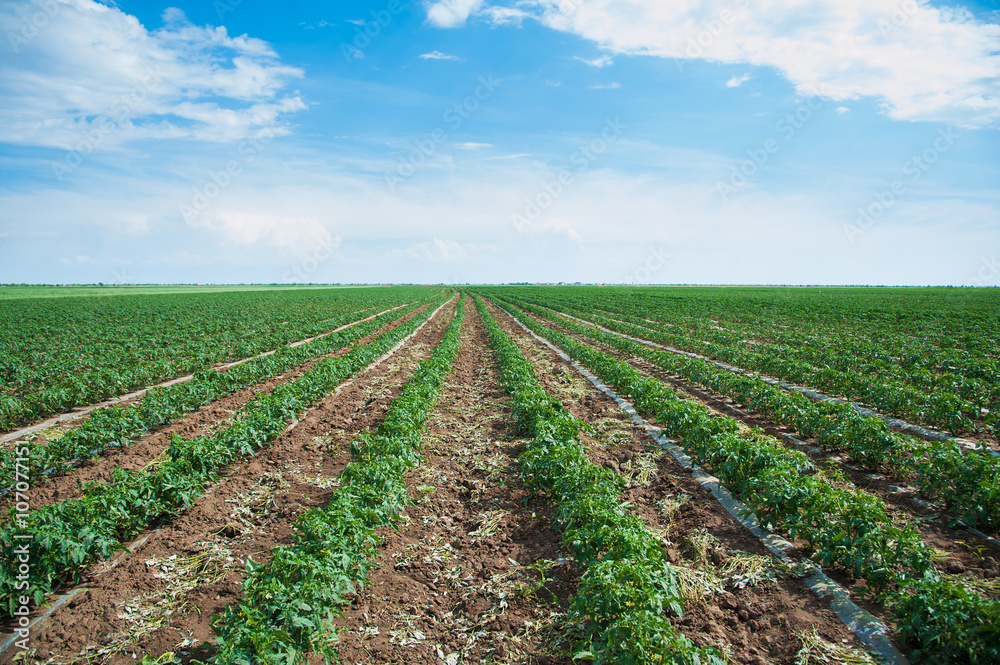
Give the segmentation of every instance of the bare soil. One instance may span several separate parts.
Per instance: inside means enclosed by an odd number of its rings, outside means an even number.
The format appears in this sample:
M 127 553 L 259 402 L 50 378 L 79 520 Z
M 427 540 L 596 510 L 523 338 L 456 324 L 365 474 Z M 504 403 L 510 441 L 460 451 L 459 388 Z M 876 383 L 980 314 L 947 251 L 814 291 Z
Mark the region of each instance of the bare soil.
M 292 523 L 301 512 L 328 501 L 335 478 L 350 459 L 349 444 L 356 434 L 379 423 L 421 360 L 440 342 L 454 309 L 454 300 L 390 358 L 362 372 L 305 413 L 298 424 L 252 458 L 226 469 L 222 478 L 190 508 L 154 532 L 133 552 L 125 552 L 112 566 L 97 564 L 83 590 L 32 632 L 31 645 L 35 650 L 28 663 L 132 663 L 144 654 L 159 656 L 168 652 L 194 654 L 197 648 L 214 639 L 210 616 L 239 600 L 247 558 L 266 563 L 274 546 L 291 543 Z M 0 657 L 0 663 L 12 662 L 13 648 Z M 210 650 L 199 652 L 201 658 L 211 654 Z
M 385 528 L 370 578 L 336 622 L 341 663 L 496 663 L 571 665 L 578 619 L 568 611 L 582 571 L 562 544 L 547 496 L 531 494 L 522 483 L 517 460 L 527 442 L 513 430 L 510 402 L 500 388 L 497 360 L 476 309 L 469 301 L 454 369 L 428 425 L 421 464 L 405 477 L 412 502 L 396 530 Z M 329 501 L 337 476 L 350 459 L 349 443 L 360 431 L 378 424 L 417 366 L 441 340 L 454 308 L 454 301 L 387 361 L 362 373 L 306 413 L 296 426 L 252 459 L 234 466 L 194 505 L 110 565 L 97 566 L 81 591 L 33 632 L 31 663 L 128 663 L 173 652 L 185 663 L 213 655 L 211 616 L 240 599 L 246 561 L 267 562 L 273 547 L 291 542 L 295 516 Z M 857 639 L 790 569 L 784 567 L 682 467 L 648 438 L 613 401 L 492 305 L 493 316 L 530 359 L 545 387 L 590 428 L 580 434 L 590 460 L 624 475 L 630 483 L 621 499 L 655 531 L 689 591 L 685 615 L 671 619 L 695 644 L 716 646 L 736 663 L 792 665 L 807 634 L 843 647 L 860 649 Z M 223 424 L 229 413 L 209 410 L 199 419 L 177 424 L 189 435 Z M 143 465 L 158 454 L 135 447 L 114 453 L 120 464 Z
M 255 397 L 262 394 L 269 394 L 277 387 L 291 382 L 308 372 L 321 358 L 345 356 L 351 349 L 367 344 L 376 337 L 389 331 L 425 311 L 426 307 L 421 308 L 387 324 L 377 331 L 364 337 L 353 344 L 306 362 L 284 373 L 270 378 L 258 384 L 236 391 L 181 417 L 166 426 L 138 438 L 126 447 L 114 447 L 107 450 L 99 457 L 84 461 L 81 466 L 53 476 L 44 476 L 33 481 L 31 496 L 33 509 L 80 496 L 83 485 L 94 482 L 108 482 L 115 468 L 134 470 L 143 469 L 167 449 L 174 435 L 189 440 L 201 435 L 209 434 L 229 424 L 234 414 Z M 0 515 L 6 514 L 15 498 L 9 495 L 0 499 Z M 46 443 L 46 434 L 38 434 L 42 443 Z
M 698 599 L 687 603 L 685 616 L 674 620 L 678 628 L 697 645 L 719 647 L 739 663 L 793 663 L 802 643 L 800 635 L 815 632 L 828 641 L 863 649 L 859 642 L 829 608 L 828 602 L 816 598 L 799 578 L 784 571 L 762 544 L 720 505 L 712 495 L 670 456 L 660 451 L 642 429 L 633 424 L 612 399 L 594 387 L 549 348 L 536 341 L 499 308 L 490 307 L 495 319 L 535 366 L 546 389 L 559 397 L 573 415 L 594 427 L 595 435 L 581 434 L 591 460 L 625 475 L 632 483 L 622 497 L 650 528 L 663 530 L 664 544 L 671 562 L 690 577 L 692 595 Z M 724 571 L 742 561 L 752 562 L 755 571 L 763 570 L 764 579 L 741 588 Z M 710 593 L 695 580 L 709 580 L 722 578 L 722 588 Z

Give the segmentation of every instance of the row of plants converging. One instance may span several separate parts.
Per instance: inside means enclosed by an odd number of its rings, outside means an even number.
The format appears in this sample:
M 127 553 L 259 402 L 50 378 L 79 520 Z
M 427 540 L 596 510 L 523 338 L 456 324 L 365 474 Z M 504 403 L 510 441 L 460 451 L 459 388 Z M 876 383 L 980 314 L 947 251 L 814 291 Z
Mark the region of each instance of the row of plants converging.
M 299 414 L 397 344 L 431 316 L 434 304 L 424 312 L 343 356 L 322 359 L 296 380 L 275 388 L 270 394 L 259 394 L 235 414 L 232 425 L 211 435 L 185 440 L 175 435 L 163 455 L 144 470 L 114 469 L 110 483 L 96 482 L 83 486 L 82 497 L 44 506 L 0 526 L 0 605 L 13 613 L 20 596 L 32 595 L 36 605 L 41 603 L 45 594 L 66 583 L 79 581 L 87 566 L 98 558 L 107 558 L 124 547 L 121 543 L 192 503 L 218 475 L 218 470 L 237 459 L 248 457 L 278 437 Z M 24 536 L 30 536 L 30 573 L 28 581 L 31 594 L 26 594 L 17 579 L 18 561 L 16 546 Z
M 613 314 L 583 302 L 573 302 L 572 306 L 556 305 L 557 309 L 575 314 L 611 329 L 649 340 L 697 353 L 743 368 L 767 374 L 867 403 L 887 413 L 958 433 L 973 431 L 979 422 L 994 435 L 1000 433 L 1000 389 L 995 381 L 958 377 L 957 382 L 966 388 L 917 386 L 908 376 L 915 373 L 922 375 L 928 371 L 915 366 L 902 371 L 908 378 L 898 378 L 883 372 L 875 378 L 857 370 L 852 354 L 854 349 L 845 349 L 814 364 L 795 358 L 787 346 L 745 341 L 744 334 L 735 333 L 709 325 L 694 327 L 673 326 L 646 320 L 650 313 L 617 311 L 635 309 L 618 305 Z M 529 298 L 533 303 L 553 306 L 553 298 Z M 880 337 L 894 337 L 893 332 L 888 329 L 879 332 Z M 774 330 L 773 324 L 769 330 L 761 330 L 758 334 L 766 336 Z
M 378 540 L 376 530 L 395 523 L 408 501 L 403 475 L 419 462 L 424 424 L 434 408 L 459 349 L 459 335 L 464 316 L 464 295 L 442 341 L 428 359 L 422 362 L 376 430 L 366 432 L 350 443 L 353 459 L 339 476 L 340 484 L 326 506 L 309 510 L 294 521 L 294 543 L 276 548 L 268 565 L 260 565 L 248 559 L 242 601 L 212 618 L 217 639 L 216 665 L 272 663 L 286 665 L 306 662 L 307 653 L 322 655 L 328 663 L 337 658 L 332 620 L 365 583 Z
M 720 345 L 740 347 L 777 356 L 798 359 L 814 367 L 825 368 L 854 375 L 866 375 L 884 382 L 905 384 L 925 393 L 936 394 L 952 393 L 973 403 L 989 404 L 1000 398 L 1000 368 L 995 361 L 962 349 L 942 348 L 926 343 L 913 346 L 907 337 L 893 334 L 885 328 L 870 331 L 876 339 L 865 338 L 854 331 L 848 335 L 826 328 L 817 332 L 778 328 L 770 320 L 746 325 L 727 320 L 716 326 L 710 321 L 690 322 L 684 327 L 690 329 L 694 337 Z M 656 327 L 655 323 L 636 317 L 647 327 Z
M 586 309 L 596 307 L 616 315 L 620 312 L 656 326 L 681 326 L 722 344 L 772 344 L 818 366 L 831 365 L 849 372 L 865 371 L 868 364 L 879 374 L 887 371 L 912 384 L 945 388 L 974 399 L 975 393 L 964 394 L 966 388 L 993 389 L 993 397 L 1000 395 L 995 386 L 1000 380 L 1000 359 L 994 354 L 1000 334 L 1000 320 L 997 316 L 997 297 L 989 292 L 973 292 L 900 290 L 742 289 L 593 289 L 518 289 L 536 301 L 545 300 Z
M 914 647 L 913 659 L 934 663 L 956 663 L 983 665 L 1000 661 L 1000 603 L 953 578 L 941 575 L 932 566 L 932 553 L 912 527 L 900 528 L 892 523 L 885 504 L 876 497 L 855 490 L 837 478 L 814 468 L 807 456 L 784 447 L 761 431 L 742 431 L 736 419 L 714 416 L 705 406 L 680 398 L 660 381 L 646 377 L 629 365 L 538 323 L 507 302 L 501 305 L 537 334 L 549 340 L 632 401 L 641 415 L 655 419 L 667 435 L 677 440 L 697 462 L 711 469 L 737 497 L 754 510 L 764 524 L 807 542 L 814 560 L 826 566 L 833 566 L 865 581 L 868 589 L 894 612 L 900 637 Z
M 94 403 L 179 376 L 210 368 L 215 364 L 249 357 L 331 330 L 330 321 L 363 310 L 371 313 L 430 296 L 437 288 L 403 288 L 276 290 L 253 290 L 219 293 L 124 294 L 100 297 L 31 298 L 0 301 L 0 432 L 33 423 L 43 416 Z
M 22 461 L 21 472 L 27 465 L 29 481 L 42 475 L 64 471 L 87 459 L 97 457 L 110 447 L 126 446 L 134 439 L 152 430 L 163 427 L 184 414 L 211 403 L 227 395 L 285 372 L 314 358 L 336 351 L 373 332 L 425 303 L 420 302 L 400 310 L 385 313 L 368 322 L 356 325 L 296 347 L 284 347 L 272 354 L 258 357 L 222 372 L 210 369 L 198 371 L 192 380 L 149 390 L 138 403 L 126 406 L 114 405 L 93 410 L 82 424 L 59 438 L 44 444 L 28 442 L 17 445 L 19 455 L 9 450 L 0 450 L 0 492 L 13 486 L 17 469 L 14 459 L 25 458 L 24 451 L 28 452 L 27 463 Z M 331 322 L 331 329 L 359 320 L 357 315 L 349 315 Z
M 512 396 L 514 416 L 519 432 L 532 438 L 519 460 L 525 483 L 535 491 L 548 493 L 556 506 L 554 519 L 562 531 L 562 540 L 585 570 L 571 609 L 586 625 L 584 640 L 574 657 L 602 664 L 672 663 L 678 665 L 722 665 L 723 661 L 714 649 L 696 647 L 671 624 L 667 614 L 682 615 L 684 598 L 674 570 L 666 558 L 661 542 L 647 529 L 641 518 L 624 510 L 619 497 L 626 484 L 619 474 L 590 462 L 576 436 L 582 423 L 573 417 L 558 400 L 544 390 L 527 358 L 497 325 L 477 295 L 476 304 L 498 356 L 502 388 Z
M 741 402 L 749 409 L 787 425 L 831 451 L 845 451 L 856 463 L 889 473 L 915 483 L 926 498 L 940 501 L 959 519 L 971 525 L 995 529 L 1000 526 L 1000 459 L 982 451 L 966 450 L 955 441 L 924 441 L 892 431 L 885 421 L 875 416 L 864 416 L 847 404 L 815 401 L 799 393 L 786 391 L 755 377 L 728 371 L 708 361 L 659 350 L 623 337 L 571 322 L 544 308 L 519 302 L 519 306 L 536 315 L 555 322 L 573 332 L 598 341 L 628 354 L 643 358 L 670 372 Z

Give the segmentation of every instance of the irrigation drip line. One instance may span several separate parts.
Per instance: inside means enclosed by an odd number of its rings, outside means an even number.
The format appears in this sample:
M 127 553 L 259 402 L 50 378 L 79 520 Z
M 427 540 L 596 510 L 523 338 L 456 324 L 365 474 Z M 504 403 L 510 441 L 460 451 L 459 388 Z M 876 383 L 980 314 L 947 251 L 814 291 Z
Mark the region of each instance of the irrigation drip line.
M 914 433 L 924 438 L 939 441 L 953 440 L 968 449 L 983 451 L 995 457 L 1000 457 L 1000 453 L 981 446 L 972 440 L 954 437 L 944 432 L 912 423 L 877 412 L 854 402 L 845 399 L 833 397 L 818 391 L 754 372 L 696 353 L 660 344 L 615 331 L 586 320 L 549 308 L 544 308 L 557 314 L 574 320 L 584 325 L 651 347 L 692 358 L 709 362 L 725 370 L 762 381 L 769 384 L 804 394 L 814 400 L 848 405 L 863 416 L 875 416 L 886 422 L 889 426 Z
M 343 388 L 352 384 L 359 375 L 377 367 L 394 354 L 408 341 L 414 337 L 420 330 L 436 317 L 439 312 L 453 300 L 453 298 L 442 304 L 422 323 L 408 335 L 391 349 L 347 380 L 336 387 L 331 396 L 336 396 Z M 86 584 L 80 584 L 65 593 L 55 598 L 43 613 L 32 619 L 27 628 L 30 631 L 52 615 L 55 611 L 89 586 Z M 165 521 L 161 520 L 154 528 L 143 536 L 135 540 L 108 565 L 104 569 L 94 573 L 91 577 L 97 577 L 108 572 L 118 565 L 122 558 L 134 552 L 165 526 Z M 16 632 L 12 634 L 4 634 L 0 646 L 0 654 L 4 653 L 20 637 Z M 295 418 L 283 433 L 287 433 L 300 423 L 300 419 Z
M 830 607 L 847 628 L 867 647 L 876 653 L 889 665 L 908 665 L 909 661 L 892 644 L 887 627 L 878 619 L 854 603 L 845 589 L 825 574 L 819 566 L 797 554 L 793 544 L 779 536 L 764 530 L 755 514 L 744 504 L 735 498 L 717 478 L 707 473 L 694 463 L 686 452 L 663 434 L 659 428 L 651 424 L 639 415 L 632 404 L 603 383 L 587 369 L 556 346 L 533 332 L 511 314 L 512 319 L 531 336 L 554 351 L 596 387 L 610 397 L 632 418 L 633 422 L 644 429 L 649 437 L 670 453 L 685 468 L 691 470 L 694 478 L 711 492 L 725 509 L 751 532 L 774 555 L 786 562 L 796 561 L 810 570 L 804 580 L 812 592 L 820 599 L 830 597 Z
M 181 377 L 176 378 L 126 394 L 114 397 L 104 401 L 73 412 L 62 414 L 21 429 L 0 435 L 0 444 L 21 438 L 35 432 L 50 428 L 58 423 L 76 420 L 97 409 L 110 406 L 136 398 L 155 388 L 161 388 L 169 387 L 175 384 L 190 381 L 195 377 L 192 373 Z M 413 301 L 372 315 L 363 319 L 349 323 L 319 335 L 288 344 L 287 348 L 294 348 L 368 321 L 382 315 L 410 305 L 418 301 Z M 278 349 L 274 349 L 253 356 L 213 367 L 214 371 L 223 371 L 258 358 L 274 354 Z

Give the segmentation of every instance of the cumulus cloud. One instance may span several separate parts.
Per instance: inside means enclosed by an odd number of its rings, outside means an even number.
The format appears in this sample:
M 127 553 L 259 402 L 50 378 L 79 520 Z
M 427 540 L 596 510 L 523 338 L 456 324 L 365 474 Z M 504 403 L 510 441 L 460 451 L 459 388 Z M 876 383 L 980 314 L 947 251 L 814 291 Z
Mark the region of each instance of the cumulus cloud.
M 87 138 L 90 149 L 109 148 L 133 139 L 176 138 L 215 141 L 239 140 L 254 130 L 267 127 L 277 135 L 288 132 L 280 116 L 307 108 L 298 93 L 282 94 L 289 81 L 303 76 L 302 70 L 282 64 L 268 42 L 246 36 L 230 36 L 225 27 L 195 26 L 177 8 L 164 11 L 162 27 L 151 31 L 120 9 L 88 0 L 56 0 L 25 5 L 9 2 L 0 4 L 0 32 L 9 35 L 15 54 L 0 63 L 0 85 L 6 93 L 0 99 L 0 142 L 71 149 Z M 36 15 L 48 6 L 46 24 L 33 33 L 23 31 L 25 17 Z
M 1000 25 L 982 22 L 964 9 L 931 6 L 926 0 L 819 0 L 805 4 L 797 0 L 771 0 L 751 3 L 747 0 L 687 0 L 681 3 L 652 0 L 537 0 L 513 3 L 518 11 L 525 11 L 544 25 L 588 39 L 611 53 L 746 64 L 776 68 L 803 93 L 819 92 L 838 101 L 867 97 L 880 99 L 885 113 L 897 120 L 943 121 L 966 126 L 994 126 L 1000 118 Z M 463 22 L 477 4 L 467 2 Z M 478 10 L 487 16 L 500 5 Z
M 433 25 L 446 28 L 457 27 L 463 25 L 471 14 L 482 6 L 482 0 L 440 0 L 429 4 L 427 8 L 428 20 Z
M 726 81 L 726 87 L 740 87 L 744 83 L 750 80 L 752 78 L 749 74 L 745 74 L 741 76 L 734 76 Z

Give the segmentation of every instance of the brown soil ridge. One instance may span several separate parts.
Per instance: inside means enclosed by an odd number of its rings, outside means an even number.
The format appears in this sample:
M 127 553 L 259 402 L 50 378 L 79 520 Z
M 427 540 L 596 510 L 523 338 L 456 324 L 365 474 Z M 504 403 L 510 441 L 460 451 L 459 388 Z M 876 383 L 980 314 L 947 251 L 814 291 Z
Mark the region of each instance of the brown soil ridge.
M 352 344 L 309 361 L 283 373 L 232 393 L 189 413 L 163 427 L 136 439 L 127 446 L 109 448 L 99 456 L 63 473 L 38 478 L 32 481 L 31 496 L 31 508 L 35 509 L 58 502 L 81 497 L 84 484 L 110 481 L 114 469 L 141 470 L 153 461 L 169 447 L 173 435 L 188 439 L 213 432 L 228 425 L 233 415 L 258 395 L 269 394 L 277 387 L 293 381 L 312 369 L 319 360 L 330 357 L 339 357 L 408 321 L 426 310 L 429 305 L 420 308 L 386 325 Z M 0 498 L 0 515 L 5 515 L 15 500 L 13 494 Z
M 0 431 L 0 444 L 5 444 L 42 430 L 53 428 L 59 425 L 79 426 L 78 421 L 95 409 L 115 405 L 126 406 L 140 401 L 146 392 L 158 387 L 166 387 L 193 379 L 194 375 L 190 374 L 171 379 L 121 395 L 113 397 L 91 405 L 54 416 L 28 426 L 16 430 Z M 382 314 L 408 306 L 411 302 L 385 310 L 312 337 L 288 344 L 291 349 L 368 321 Z M 224 363 L 217 363 L 211 368 L 217 371 L 224 371 L 257 358 L 272 355 L 277 349 L 273 349 L 250 357 Z
M 684 618 L 672 618 L 674 625 L 697 645 L 718 647 L 736 662 L 758 665 L 777 663 L 792 665 L 803 642 L 798 635 L 816 633 L 829 642 L 864 650 L 856 636 L 839 620 L 826 601 L 816 598 L 801 579 L 786 573 L 758 539 L 720 505 L 711 493 L 671 456 L 658 448 L 610 397 L 595 388 L 557 354 L 531 337 L 507 314 L 490 303 L 490 310 L 499 324 L 534 365 L 546 390 L 560 398 L 573 415 L 594 427 L 594 434 L 580 433 L 590 459 L 627 477 L 631 484 L 621 497 L 652 531 L 662 533 L 668 559 L 691 579 L 695 600 L 687 602 Z M 740 588 L 721 573 L 744 559 L 772 573 L 774 578 Z M 710 573 L 724 579 L 724 592 L 707 593 L 695 581 L 710 580 Z
M 188 652 L 215 639 L 210 623 L 211 615 L 240 600 L 246 558 L 265 563 L 274 547 L 292 542 L 292 521 L 308 508 L 326 504 L 337 476 L 350 459 L 349 443 L 360 431 L 378 424 L 419 363 L 442 340 L 454 299 L 392 356 L 355 376 L 306 412 L 295 426 L 253 457 L 224 470 L 223 478 L 174 520 L 152 534 L 135 552 L 125 553 L 107 573 L 96 565 L 93 577 L 74 598 L 32 631 L 31 646 L 36 650 L 27 663 L 67 663 L 87 655 L 92 663 L 134 663 L 137 656 Z M 12 663 L 13 649 L 0 656 L 0 663 Z
M 454 367 L 425 433 L 422 464 L 404 479 L 413 502 L 396 532 L 386 528 L 377 556 L 378 568 L 370 572 L 368 585 L 343 612 L 338 649 L 342 663 L 569 663 L 551 643 L 559 616 L 564 615 L 569 597 L 575 592 L 579 573 L 568 559 L 551 525 L 551 507 L 540 497 L 532 496 L 522 484 L 516 461 L 525 444 L 512 430 L 510 402 L 499 385 L 499 369 L 482 321 L 470 301 Z
M 788 439 L 789 434 L 798 434 L 794 430 L 759 413 L 744 410 L 744 405 L 701 386 L 695 387 L 689 382 L 643 359 L 628 355 L 608 345 L 578 335 L 550 321 L 545 321 L 528 313 L 536 322 L 548 325 L 593 348 L 630 364 L 643 375 L 666 382 L 681 395 L 705 406 L 715 413 L 735 418 L 749 428 L 761 429 L 784 444 L 808 454 L 818 468 L 836 467 L 856 489 L 880 497 L 889 507 L 893 522 L 900 526 L 912 526 L 918 530 L 925 544 L 935 549 L 939 555 L 933 564 L 941 574 L 960 576 L 973 586 L 986 584 L 994 589 L 986 594 L 996 598 L 1000 591 L 1000 551 L 990 547 L 986 541 L 957 526 L 949 526 L 947 519 L 940 515 L 941 507 L 930 505 L 922 506 L 913 504 L 914 491 L 897 491 L 911 479 L 903 478 L 890 479 L 877 470 L 859 468 L 839 460 L 830 460 L 828 451 L 814 452 L 820 446 L 812 439 L 804 439 L 805 448 Z M 892 623 L 892 617 L 882 606 L 869 602 L 863 592 L 863 582 L 836 570 L 825 571 L 843 586 L 852 592 L 857 603 L 887 623 Z M 796 545 L 805 546 L 801 540 Z

